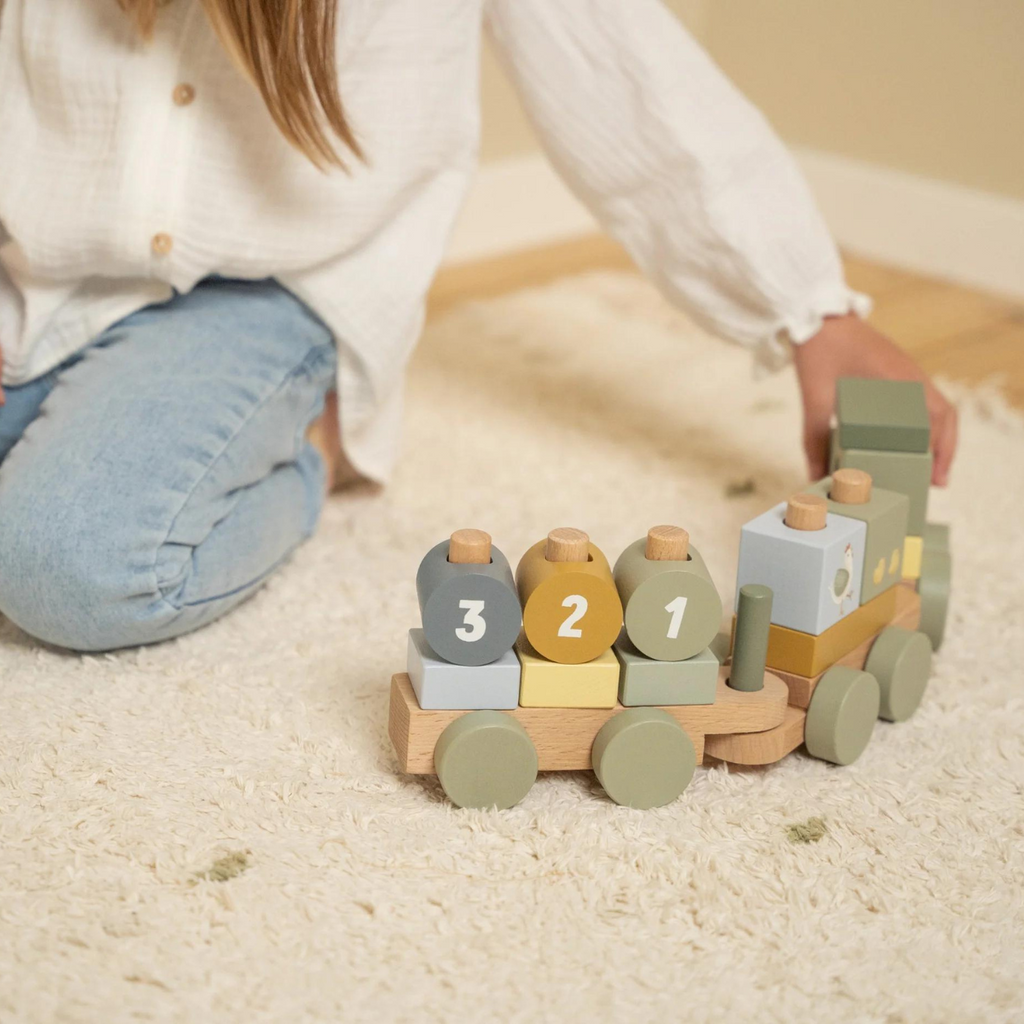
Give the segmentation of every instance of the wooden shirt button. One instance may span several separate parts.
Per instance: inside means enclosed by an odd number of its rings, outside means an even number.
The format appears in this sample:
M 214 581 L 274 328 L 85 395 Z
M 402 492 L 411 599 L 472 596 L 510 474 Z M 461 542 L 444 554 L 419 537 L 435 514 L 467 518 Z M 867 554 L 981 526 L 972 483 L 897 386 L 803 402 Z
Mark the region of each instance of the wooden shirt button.
M 151 248 L 154 254 L 159 255 L 165 255 L 169 254 L 173 246 L 173 240 L 171 236 L 164 232 L 159 232 L 152 237 L 151 242 Z
M 174 89 L 172 93 L 173 102 L 179 107 L 183 107 L 192 103 L 195 97 L 195 89 L 191 84 L 185 83 L 179 83 Z

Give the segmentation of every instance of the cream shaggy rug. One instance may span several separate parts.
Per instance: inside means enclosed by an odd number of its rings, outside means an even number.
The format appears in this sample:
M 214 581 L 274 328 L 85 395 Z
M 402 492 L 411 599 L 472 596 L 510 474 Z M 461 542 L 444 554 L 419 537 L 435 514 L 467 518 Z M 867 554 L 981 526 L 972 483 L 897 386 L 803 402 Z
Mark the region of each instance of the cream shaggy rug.
M 994 398 L 962 393 L 963 445 L 951 493 L 933 496 L 933 517 L 953 522 L 957 586 L 947 642 L 921 712 L 900 727 L 881 723 L 862 762 L 841 770 L 796 754 L 769 770 L 701 769 L 679 802 L 644 813 L 611 805 L 589 773 L 544 775 L 520 807 L 502 814 L 453 810 L 434 780 L 399 776 L 386 733 L 388 676 L 403 668 L 406 630 L 418 622 L 413 576 L 422 553 L 458 525 L 482 526 L 513 560 L 555 524 L 582 525 L 612 558 L 654 522 L 683 522 L 728 597 L 741 524 L 802 483 L 795 384 L 788 373 L 755 384 L 747 354 L 705 338 L 632 275 L 600 274 L 457 309 L 431 325 L 411 377 L 405 459 L 393 487 L 333 498 L 317 536 L 259 596 L 221 623 L 180 641 L 104 657 L 76 657 L 40 649 L 6 623 L 0 632 L 0 1021 L 408 1021 L 1010 1021 L 1024 1018 L 1024 615 L 1024 422 Z

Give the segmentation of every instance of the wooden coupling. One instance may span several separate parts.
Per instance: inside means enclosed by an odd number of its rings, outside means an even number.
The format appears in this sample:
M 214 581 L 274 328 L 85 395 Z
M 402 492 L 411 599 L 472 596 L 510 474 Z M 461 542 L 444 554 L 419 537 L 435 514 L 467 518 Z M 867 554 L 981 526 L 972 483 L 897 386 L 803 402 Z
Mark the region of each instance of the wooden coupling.
M 454 532 L 450 538 L 448 552 L 448 562 L 454 564 L 488 564 L 491 560 L 492 537 L 484 531 L 473 529 L 461 529 Z
M 862 470 L 851 468 L 837 469 L 832 477 L 829 495 L 830 499 L 838 503 L 847 504 L 865 504 L 870 501 L 872 490 L 872 479 L 870 474 Z
M 546 540 L 545 557 L 547 561 L 563 563 L 568 562 L 587 562 L 589 555 L 589 537 L 584 531 L 568 527 L 562 527 L 550 531 Z
M 784 519 L 785 525 L 793 529 L 805 531 L 813 531 L 825 529 L 827 521 L 827 503 L 825 499 L 816 495 L 803 493 L 792 496 L 788 501 Z
M 663 561 L 683 561 L 687 559 L 689 544 L 689 533 L 681 527 L 669 525 L 653 526 L 648 532 L 645 547 L 645 556 L 648 560 Z

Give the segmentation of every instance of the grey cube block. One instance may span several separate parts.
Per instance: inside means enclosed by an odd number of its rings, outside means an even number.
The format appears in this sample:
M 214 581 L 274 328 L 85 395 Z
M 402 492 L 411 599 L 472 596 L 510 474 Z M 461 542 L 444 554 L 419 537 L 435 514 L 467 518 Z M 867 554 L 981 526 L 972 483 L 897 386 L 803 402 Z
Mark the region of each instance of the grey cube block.
M 659 706 L 713 704 L 715 700 L 720 663 L 709 647 L 688 659 L 675 661 L 656 661 L 642 656 L 624 632 L 612 649 L 621 665 L 619 685 L 619 701 L 625 706 Z
M 454 709 L 481 710 L 488 709 L 507 710 L 518 707 L 521 669 L 520 662 L 512 649 L 493 662 L 479 666 L 454 665 L 440 659 L 427 643 L 423 629 L 411 629 L 409 633 L 407 671 L 421 710 L 441 710 Z
M 826 518 L 826 528 L 814 531 L 798 530 L 787 526 L 784 521 L 786 506 L 784 501 L 742 527 L 736 590 L 749 583 L 767 585 L 773 592 L 771 623 L 817 636 L 859 607 L 867 536 L 865 522 L 829 513 Z

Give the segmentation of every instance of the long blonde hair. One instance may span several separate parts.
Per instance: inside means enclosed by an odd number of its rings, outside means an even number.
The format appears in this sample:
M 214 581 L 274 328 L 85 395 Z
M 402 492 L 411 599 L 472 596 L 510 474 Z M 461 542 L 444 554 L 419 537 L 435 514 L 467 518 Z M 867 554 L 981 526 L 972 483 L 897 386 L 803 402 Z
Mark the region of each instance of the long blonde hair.
M 202 0 L 210 21 L 230 54 L 259 90 L 271 116 L 284 137 L 319 167 L 346 167 L 338 149 L 338 141 L 360 160 L 364 155 L 347 120 L 339 94 L 335 53 L 336 0 Z M 168 0 L 117 0 L 121 7 L 134 18 L 143 37 L 151 37 L 159 10 Z

